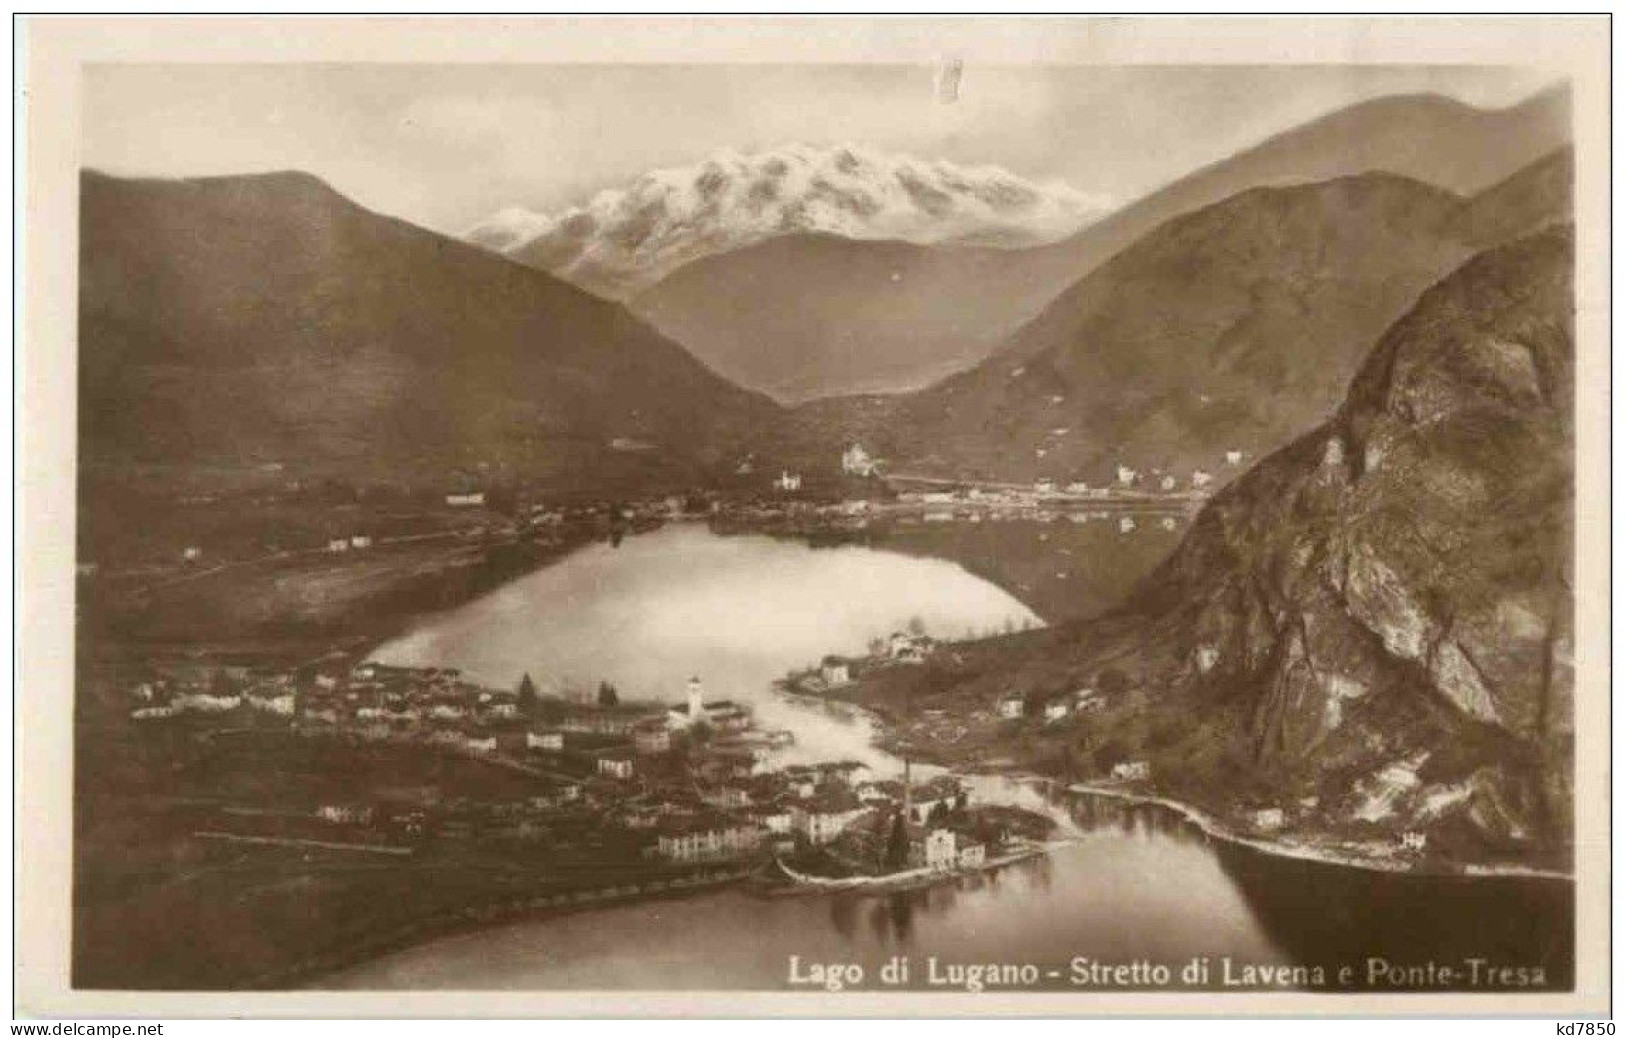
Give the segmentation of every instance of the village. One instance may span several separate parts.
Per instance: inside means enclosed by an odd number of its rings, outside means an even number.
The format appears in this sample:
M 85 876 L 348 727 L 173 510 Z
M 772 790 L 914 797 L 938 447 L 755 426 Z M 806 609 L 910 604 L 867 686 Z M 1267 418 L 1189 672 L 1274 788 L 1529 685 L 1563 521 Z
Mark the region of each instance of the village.
M 1318 794 L 1289 800 L 1242 796 L 1222 811 L 1196 812 L 1160 794 L 1158 780 L 1178 763 L 1169 760 L 1163 735 L 1133 732 L 1135 721 L 1148 707 L 1148 693 L 1111 667 L 1082 679 L 1018 693 L 1005 690 L 988 699 L 947 698 L 934 694 L 927 664 L 934 661 L 953 667 L 962 662 L 957 643 L 932 638 L 917 624 L 873 642 L 865 655 L 826 655 L 817 665 L 788 674 L 780 684 L 785 693 L 814 701 L 858 704 L 883 716 L 887 723 L 880 744 L 895 754 L 919 756 L 951 769 L 997 771 L 1014 745 L 1047 746 L 1056 756 L 1056 771 L 1074 793 L 1168 806 L 1211 835 L 1381 868 L 1422 868 L 1430 861 L 1427 834 L 1407 829 L 1388 837 L 1355 829 L 1339 838 L 1303 839 L 1293 832 L 1306 819 L 1318 817 L 1322 806 Z M 1396 799 L 1418 786 L 1417 773 L 1427 758 L 1422 754 L 1397 762 L 1354 786 L 1361 819 L 1382 818 Z M 1190 665 L 1205 674 L 1218 663 L 1218 649 L 1202 645 Z
M 529 673 L 513 689 L 485 687 L 448 668 L 398 666 L 337 658 L 290 670 L 215 664 L 178 665 L 133 688 L 129 717 L 138 732 L 243 755 L 243 745 L 295 740 L 356 758 L 392 754 L 414 777 L 292 803 L 284 788 L 258 801 L 218 801 L 189 815 L 194 839 L 236 848 L 393 855 L 516 854 L 540 869 L 577 873 L 596 862 L 624 875 L 689 866 L 786 864 L 765 878 L 834 878 L 915 870 L 943 874 L 977 868 L 1046 831 L 1043 822 L 973 805 L 959 780 L 943 774 L 922 783 L 877 775 L 869 766 L 853 760 L 781 765 L 774 758 L 795 742 L 793 732 L 761 727 L 746 704 L 707 696 L 699 677 L 688 679 L 681 704 L 623 700 L 609 682 L 584 700 L 540 695 Z M 899 663 L 929 650 L 929 637 L 899 634 Z M 490 778 L 436 783 L 431 776 L 447 774 L 445 762 Z
M 863 529 L 872 519 L 906 523 L 1035 519 L 1042 522 L 1113 522 L 1125 536 L 1149 521 L 1174 530 L 1177 517 L 1210 495 L 1230 472 L 1240 471 L 1247 455 L 1232 448 L 1212 470 L 1197 468 L 1185 473 L 1118 463 L 1112 480 L 1095 483 L 1044 477 L 1027 484 L 894 473 L 860 443 L 849 443 L 832 465 L 807 475 L 797 471 L 758 472 L 756 458 L 747 456 L 715 484 L 619 500 L 573 496 L 545 499 L 538 489 L 489 483 L 471 475 L 435 492 L 319 484 L 292 476 L 280 463 L 264 474 L 274 482 L 256 491 L 183 494 L 150 502 L 163 513 L 151 536 L 116 542 L 117 552 L 91 553 L 75 563 L 86 591 L 125 602 L 213 578 L 246 579 L 252 574 L 338 566 L 378 566 L 393 555 L 512 545 L 552 554 L 603 536 L 614 539 L 671 521 L 702 519 L 729 527 L 780 526 L 787 522 L 824 530 Z M 235 530 L 223 540 L 213 535 L 219 530 Z

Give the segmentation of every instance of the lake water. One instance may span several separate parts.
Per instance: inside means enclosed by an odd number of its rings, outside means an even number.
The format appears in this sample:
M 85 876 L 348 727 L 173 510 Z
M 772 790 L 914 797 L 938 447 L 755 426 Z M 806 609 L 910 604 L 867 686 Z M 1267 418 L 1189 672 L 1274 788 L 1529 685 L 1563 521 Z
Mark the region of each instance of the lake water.
M 429 622 L 378 649 L 374 657 L 390 664 L 452 666 L 487 684 L 514 686 L 527 671 L 543 692 L 589 696 L 603 679 L 616 685 L 622 698 L 682 702 L 688 677 L 701 677 L 708 697 L 748 701 L 765 726 L 794 728 L 798 742 L 785 761 L 853 758 L 883 766 L 887 760 L 870 746 L 871 730 L 862 717 L 841 718 L 793 707 L 772 692 L 772 683 L 792 669 L 816 665 L 826 653 L 862 654 L 870 641 L 917 621 L 930 632 L 992 631 L 1040 622 L 1019 600 L 951 562 L 848 546 L 812 549 L 798 542 L 759 536 L 716 536 L 701 524 L 683 523 L 612 543 L 598 543 Z
M 1573 887 L 1562 881 L 1503 878 L 1448 879 L 1392 875 L 1270 856 L 1210 838 L 1167 809 L 1070 794 L 1013 780 L 979 779 L 974 798 L 1024 804 L 1051 814 L 1072 843 L 1048 856 L 910 893 L 766 898 L 740 888 L 532 919 L 434 939 L 318 980 L 316 986 L 351 989 L 792 989 L 792 955 L 806 978 L 813 962 L 861 965 L 864 990 L 881 990 L 879 970 L 895 956 L 908 957 L 910 989 L 931 987 L 930 959 L 945 978 L 953 967 L 992 962 L 1031 969 L 1020 989 L 1092 990 L 1100 983 L 1075 984 L 1077 959 L 1127 968 L 1115 986 L 1226 988 L 1225 959 L 1238 979 L 1247 967 L 1320 966 L 1322 979 L 1293 977 L 1294 985 L 1314 989 L 1392 990 L 1429 984 L 1393 984 L 1394 972 L 1372 978 L 1372 959 L 1400 969 L 1452 964 L 1465 978 L 1473 960 L 1542 971 L 1546 991 L 1572 984 Z M 389 663 L 455 666 L 486 682 L 513 683 L 527 670 L 544 688 L 585 690 L 613 680 L 627 698 L 679 699 L 686 678 L 699 674 L 712 694 L 750 701 L 765 723 L 795 729 L 801 758 L 859 757 L 885 769 L 897 763 L 870 748 L 868 724 L 791 706 L 770 693 L 771 681 L 830 652 L 860 652 L 870 639 L 917 619 L 932 631 L 988 630 L 1035 620 L 1018 600 L 952 562 L 857 546 L 814 549 L 798 542 L 750 535 L 720 537 L 697 525 L 677 525 L 611 545 L 597 544 L 420 627 L 377 653 Z M 1165 982 L 1144 970 L 1157 965 L 1170 970 Z M 1205 959 L 1206 974 L 1180 972 Z

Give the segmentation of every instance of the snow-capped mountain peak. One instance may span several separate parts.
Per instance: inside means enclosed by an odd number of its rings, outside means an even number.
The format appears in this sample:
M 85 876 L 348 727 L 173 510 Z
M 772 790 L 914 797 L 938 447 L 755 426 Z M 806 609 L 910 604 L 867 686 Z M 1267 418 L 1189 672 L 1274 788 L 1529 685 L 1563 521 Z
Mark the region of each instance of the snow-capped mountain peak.
M 692 166 L 653 170 L 620 187 L 602 190 L 584 204 L 550 215 L 510 206 L 467 231 L 467 240 L 554 273 L 602 295 L 625 299 L 687 262 L 783 235 L 818 232 L 857 240 L 895 240 L 924 245 L 951 243 L 1022 247 L 1058 240 L 1101 217 L 1110 203 L 1061 183 L 1038 184 L 996 166 L 968 166 L 883 152 L 856 145 L 825 147 L 792 144 L 749 154 L 727 148 Z

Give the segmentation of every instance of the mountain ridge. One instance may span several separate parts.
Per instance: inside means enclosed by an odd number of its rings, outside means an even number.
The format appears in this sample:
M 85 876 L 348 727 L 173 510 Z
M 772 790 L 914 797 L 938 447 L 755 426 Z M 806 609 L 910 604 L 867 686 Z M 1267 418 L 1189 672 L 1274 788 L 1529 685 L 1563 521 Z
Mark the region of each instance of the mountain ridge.
M 360 467 L 411 460 L 431 468 L 478 459 L 509 467 L 559 448 L 543 465 L 569 470 L 603 454 L 616 438 L 657 443 L 685 462 L 723 454 L 722 445 L 757 427 L 777 410 L 771 402 L 731 385 L 625 310 L 555 279 L 461 242 L 361 208 L 309 173 L 292 172 L 178 180 L 125 179 L 86 170 L 81 179 L 80 418 L 84 457 L 193 463 L 212 458 L 247 462 L 289 458 Z
M 773 246 L 724 251 L 685 264 L 634 296 L 630 305 L 656 326 L 744 384 L 792 402 L 860 393 L 910 391 L 950 371 L 974 366 L 1079 280 L 1168 221 L 1259 186 L 1289 187 L 1367 173 L 1389 172 L 1465 195 L 1476 193 L 1569 142 L 1568 91 L 1558 88 L 1503 109 L 1478 109 L 1438 95 L 1407 95 L 1374 99 L 1291 128 L 1191 172 L 1093 221 L 1078 233 L 1047 245 L 979 252 L 970 242 L 905 249 L 893 242 L 834 242 L 797 235 L 780 236 Z M 764 273 L 763 254 L 775 264 Z
M 1561 872 L 1572 869 L 1574 428 L 1574 254 L 1572 225 L 1557 225 L 1476 253 L 1431 286 L 1369 347 L 1342 401 L 1318 424 L 1262 459 L 1204 505 L 1181 543 L 1118 607 L 1097 618 L 966 645 L 935 673 L 892 675 L 854 693 L 859 700 L 971 715 L 1010 695 L 1041 703 L 1089 692 L 1095 704 L 1055 724 L 986 741 L 972 731 L 961 740 L 996 758 L 1015 752 L 1018 764 L 1189 803 L 1230 833 L 1291 845 L 1302 853 L 1393 868 L 1531 867 Z M 954 757 L 958 747 L 921 745 L 918 752 Z M 1131 762 L 1144 772 L 1127 782 L 1113 770 Z
M 1119 463 L 1147 475 L 1168 472 L 1184 487 L 1198 468 L 1223 476 L 1230 451 L 1256 458 L 1304 431 L 1338 401 L 1368 344 L 1410 306 L 1416 295 L 1473 252 L 1514 232 L 1530 230 L 1572 211 L 1565 150 L 1558 150 L 1471 199 L 1392 173 L 1368 173 L 1311 184 L 1254 188 L 1163 223 L 1064 292 L 981 364 L 910 395 L 826 401 L 797 410 L 807 427 L 862 440 L 903 468 L 944 475 L 1110 482 Z
M 551 215 L 510 206 L 470 229 L 464 237 L 525 264 L 544 269 L 607 298 L 626 300 L 686 264 L 791 234 L 824 234 L 859 240 L 935 244 L 959 241 L 1011 248 L 1059 239 L 1104 212 L 1105 203 L 1062 183 L 1039 184 L 996 166 L 973 166 L 882 151 L 849 143 L 825 146 L 791 143 L 747 154 L 727 148 L 691 165 L 652 170 L 621 186 L 602 190 L 586 202 Z

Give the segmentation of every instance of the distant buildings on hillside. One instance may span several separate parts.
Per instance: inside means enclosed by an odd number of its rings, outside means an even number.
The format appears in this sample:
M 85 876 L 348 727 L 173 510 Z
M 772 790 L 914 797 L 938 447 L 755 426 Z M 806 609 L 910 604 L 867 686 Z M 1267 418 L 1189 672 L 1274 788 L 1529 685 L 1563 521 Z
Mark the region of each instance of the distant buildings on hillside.
M 878 471 L 879 459 L 875 458 L 860 443 L 852 443 L 842 453 L 841 468 L 844 475 L 868 478 L 876 475 Z

